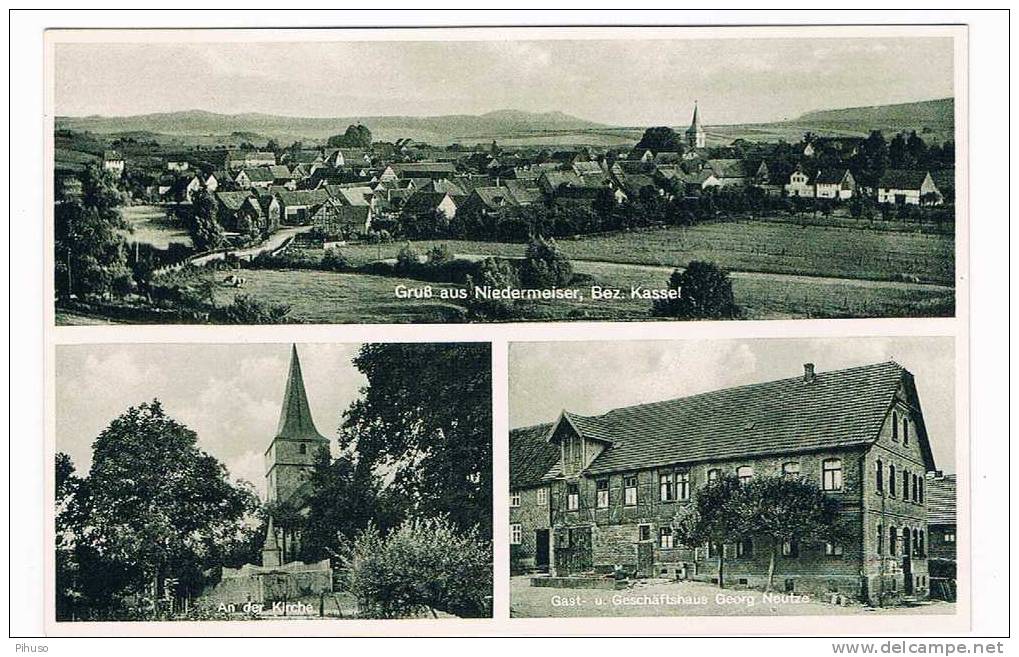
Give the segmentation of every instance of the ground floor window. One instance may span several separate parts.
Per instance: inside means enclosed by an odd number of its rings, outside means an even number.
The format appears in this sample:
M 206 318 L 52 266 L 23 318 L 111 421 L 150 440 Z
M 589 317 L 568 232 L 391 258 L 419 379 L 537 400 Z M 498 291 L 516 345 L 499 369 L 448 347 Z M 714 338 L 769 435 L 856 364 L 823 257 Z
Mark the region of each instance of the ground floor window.
M 520 501 L 521 497 L 519 492 L 512 492 L 510 495 L 510 507 L 520 507 Z
M 722 544 L 715 542 L 710 542 L 708 545 L 708 558 L 718 558 L 722 553 L 723 548 Z
M 782 545 L 782 553 L 783 557 L 791 558 L 795 558 L 799 556 L 799 546 L 797 541 L 793 540 L 784 541 Z
M 671 527 L 666 526 L 659 529 L 659 546 L 663 549 L 671 549 L 673 546 L 673 533 Z
M 746 538 L 736 544 L 736 554 L 738 558 L 750 558 L 753 554 L 753 542 L 751 538 Z
M 944 542 L 947 543 L 954 543 L 956 538 L 955 533 L 945 533 L 944 536 Z
M 843 546 L 839 544 L 835 544 L 828 542 L 825 545 L 825 554 L 828 556 L 842 556 L 844 552 Z
M 511 544 L 516 545 L 521 544 L 522 540 L 522 529 L 521 524 L 517 523 L 510 524 L 510 538 Z
M 647 524 L 642 524 L 638 526 L 638 541 L 651 541 L 651 525 Z

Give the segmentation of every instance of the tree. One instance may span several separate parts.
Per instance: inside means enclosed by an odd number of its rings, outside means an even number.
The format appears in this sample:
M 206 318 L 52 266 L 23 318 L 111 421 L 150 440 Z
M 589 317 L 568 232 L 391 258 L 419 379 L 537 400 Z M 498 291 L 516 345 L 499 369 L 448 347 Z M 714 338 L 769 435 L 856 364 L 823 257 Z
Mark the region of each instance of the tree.
M 324 558 L 339 559 L 345 547 L 360 532 L 365 530 L 373 523 L 383 531 L 389 531 L 392 522 L 379 498 L 378 482 L 366 470 L 357 468 L 354 460 L 349 456 L 345 455 L 333 460 L 328 449 L 322 448 L 318 454 L 309 481 L 308 488 L 311 492 L 305 503 L 308 510 L 301 535 L 301 559 L 305 561 L 316 561 Z
M 724 587 L 724 545 L 741 539 L 747 534 L 747 525 L 744 508 L 739 497 L 743 494 L 743 485 L 735 475 L 724 475 L 702 487 L 696 493 L 692 504 L 684 508 L 673 521 L 673 527 L 676 532 L 676 539 L 686 546 L 697 546 L 708 544 L 717 554 L 717 578 L 719 587 Z
M 475 287 L 495 289 L 512 288 L 519 287 L 517 272 L 509 262 L 495 258 L 487 258 L 480 263 L 476 275 L 468 275 L 465 286 L 467 295 L 466 307 L 469 318 L 473 320 L 502 320 L 511 319 L 516 316 L 515 302 L 510 299 L 492 299 L 479 296 L 475 294 Z
M 738 319 L 743 312 L 735 302 L 729 273 L 712 262 L 693 261 L 683 270 L 676 269 L 669 279 L 669 288 L 679 291 L 679 298 L 656 300 L 653 305 L 652 312 L 655 316 L 675 317 L 685 319 Z
M 545 239 L 541 237 L 536 237 L 528 244 L 520 271 L 521 284 L 530 289 L 545 289 L 555 287 L 562 287 L 568 285 L 573 277 L 572 263 L 559 248 L 554 239 Z
M 373 524 L 358 535 L 345 560 L 347 571 L 347 588 L 357 598 L 360 616 L 370 618 L 393 618 L 410 617 L 426 612 L 442 611 L 464 618 L 490 617 L 492 589 L 491 543 L 475 529 L 464 530 L 444 517 L 407 521 L 386 537 Z
M 776 560 L 783 543 L 795 541 L 800 542 L 823 540 L 838 542 L 844 529 L 839 520 L 839 504 L 815 485 L 803 480 L 774 475 L 753 477 L 741 490 L 741 509 L 738 514 L 747 519 L 749 531 L 756 536 L 763 536 L 770 539 L 770 554 L 767 589 L 772 590 Z
M 158 600 L 163 598 L 167 579 L 179 581 L 178 597 L 197 593 L 204 581 L 203 571 L 222 562 L 224 544 L 243 533 L 244 518 L 254 510 L 258 501 L 249 490 L 230 483 L 225 466 L 197 447 L 197 434 L 166 415 L 158 399 L 129 409 L 112 421 L 93 443 L 93 461 L 87 480 L 89 494 L 86 522 L 88 531 L 75 538 L 88 555 L 92 594 L 109 602 L 128 593 L 153 592 Z
M 352 362 L 368 378 L 361 397 L 343 413 L 340 442 L 341 450 L 353 450 L 358 470 L 369 471 L 387 470 L 393 479 L 387 489 L 402 506 L 403 516 L 434 517 L 447 513 L 453 524 L 465 531 L 477 525 L 483 537 L 491 537 L 491 378 L 489 345 L 480 343 L 420 344 L 365 344 Z
M 187 225 L 194 249 L 201 252 L 218 249 L 225 241 L 225 236 L 222 227 L 216 219 L 216 205 L 212 196 L 206 189 L 199 189 L 192 195 L 192 203 L 187 215 Z
M 670 127 L 664 126 L 647 128 L 643 134 L 641 139 L 634 148 L 638 151 L 649 150 L 654 153 L 663 152 L 683 152 L 683 142 L 679 135 Z
M 83 593 L 80 580 L 81 567 L 77 554 L 77 544 L 76 537 L 82 535 L 85 527 L 83 509 L 87 494 L 83 479 L 75 473 L 74 463 L 66 453 L 57 453 L 55 460 L 55 548 L 56 616 L 58 620 L 75 620 L 76 612 L 81 608 Z
M 330 136 L 327 141 L 328 148 L 370 148 L 372 144 L 372 135 L 370 130 L 366 126 L 359 124 L 353 124 L 348 126 L 344 134 Z
M 420 257 L 413 245 L 408 240 L 397 254 L 396 263 L 396 269 L 400 272 L 409 272 L 418 266 Z
M 123 203 L 123 196 L 116 188 L 116 184 L 110 173 L 90 164 L 81 174 L 82 192 L 80 199 L 61 202 L 55 205 L 54 226 L 54 280 L 57 293 L 61 296 L 91 294 L 105 295 L 111 292 L 115 280 L 128 274 L 125 239 L 117 232 L 129 228 L 117 209 Z

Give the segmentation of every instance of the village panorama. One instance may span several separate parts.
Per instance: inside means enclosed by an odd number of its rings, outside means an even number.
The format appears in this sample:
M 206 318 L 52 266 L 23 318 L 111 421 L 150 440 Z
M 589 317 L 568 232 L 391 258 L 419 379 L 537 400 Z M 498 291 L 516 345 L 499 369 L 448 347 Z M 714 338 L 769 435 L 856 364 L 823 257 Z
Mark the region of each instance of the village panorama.
M 696 319 L 757 319 L 954 316 L 955 308 L 955 148 L 952 98 L 879 106 L 815 111 L 785 122 L 749 125 L 711 125 L 711 108 L 692 99 L 672 111 L 676 126 L 622 127 L 599 124 L 556 112 L 495 111 L 480 116 L 421 117 L 455 134 L 435 144 L 412 133 L 381 140 L 369 121 L 330 126 L 327 118 L 312 121 L 335 134 L 287 140 L 246 127 L 244 116 L 191 112 L 121 118 L 57 116 L 55 127 L 54 287 L 57 323 L 354 323 Z M 262 117 L 262 123 L 286 125 L 287 117 Z M 198 134 L 207 123 L 225 134 Z M 292 134 L 313 120 L 294 119 Z M 478 295 L 478 289 L 505 290 L 506 294 Z

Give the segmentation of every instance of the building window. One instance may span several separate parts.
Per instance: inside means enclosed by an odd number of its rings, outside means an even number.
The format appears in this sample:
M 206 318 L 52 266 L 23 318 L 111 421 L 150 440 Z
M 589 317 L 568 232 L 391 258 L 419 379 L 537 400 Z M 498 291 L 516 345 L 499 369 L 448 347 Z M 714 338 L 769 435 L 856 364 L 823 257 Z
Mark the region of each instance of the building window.
M 671 527 L 665 526 L 667 527 L 660 527 L 659 532 L 659 547 L 663 549 L 671 549 L 673 546 L 673 533 Z
M 878 492 L 884 492 L 884 478 L 883 463 L 879 458 L 876 463 L 876 488 Z
M 520 507 L 520 501 L 521 497 L 519 492 L 511 492 L 510 497 L 510 507 Z
M 919 503 L 919 494 L 918 489 L 919 477 L 915 474 L 911 474 L 912 485 L 911 494 L 911 498 L 914 503 Z
M 898 415 L 894 410 L 892 413 L 892 441 L 898 441 Z
M 741 484 L 745 484 L 749 482 L 753 477 L 754 471 L 752 466 L 739 466 L 736 471 L 737 476 Z
M 896 470 L 894 465 L 889 465 L 889 495 L 893 497 L 896 495 Z
M 723 551 L 723 547 L 721 543 L 713 542 L 709 542 L 708 547 L 708 558 L 718 558 Z
M 897 529 L 893 526 L 889 528 L 888 546 L 889 548 L 889 556 L 896 557 L 897 549 Z
M 536 501 L 539 506 L 546 506 L 548 502 L 547 489 L 545 488 L 538 488 L 536 495 Z
M 687 472 L 676 473 L 676 496 L 678 500 L 685 501 L 690 499 L 690 474 Z
M 638 541 L 651 541 L 651 525 L 647 524 L 640 524 L 638 527 Z
M 918 557 L 922 556 L 922 551 L 921 547 L 919 543 L 919 531 L 916 529 L 912 529 L 912 549 L 913 555 Z
M 609 504 L 609 483 L 608 479 L 601 479 L 596 482 L 596 504 L 597 508 L 608 508 Z
M 721 471 L 717 468 L 713 468 L 708 470 L 707 475 L 707 480 L 709 484 L 713 483 L 717 481 L 721 475 Z
M 945 532 L 943 540 L 946 543 L 954 543 L 956 540 L 956 536 L 954 532 Z
M 753 542 L 751 538 L 746 538 L 736 544 L 736 556 L 739 558 L 748 558 L 753 556 Z
M 660 500 L 665 502 L 674 500 L 673 473 L 662 473 L 660 476 Z
M 787 462 L 782 465 L 782 476 L 789 478 L 794 478 L 800 476 L 800 466 L 799 462 Z
M 567 489 L 567 510 L 575 510 L 579 509 L 579 486 L 576 484 L 568 484 Z
M 879 556 L 884 554 L 884 544 L 883 527 L 880 523 L 877 526 L 877 553 Z
M 910 494 L 910 473 L 906 470 L 902 470 L 902 498 L 904 501 L 908 501 Z
M 299 445 L 299 452 L 302 456 L 303 455 L 307 454 L 307 445 L 303 443 L 302 443 L 300 444 Z
M 924 481 L 923 477 L 918 477 L 918 502 L 923 505 L 924 502 Z
M 636 506 L 638 502 L 637 487 L 637 475 L 626 475 L 623 480 L 624 482 L 624 505 L 629 506 Z
M 841 491 L 843 487 L 843 478 L 842 463 L 841 459 L 828 459 L 823 461 L 822 466 L 822 482 L 824 491 Z
M 909 422 L 908 418 L 904 416 L 902 420 L 902 433 L 903 445 L 908 445 L 909 441 Z
M 521 524 L 517 523 L 510 524 L 510 534 L 511 544 L 516 545 L 521 544 L 522 540 L 522 529 Z
M 793 540 L 784 541 L 782 545 L 782 556 L 788 558 L 797 558 L 799 555 L 799 546 L 797 541 Z
M 828 556 L 842 556 L 844 552 L 843 546 L 839 544 L 834 544 L 830 542 L 825 542 L 825 554 Z

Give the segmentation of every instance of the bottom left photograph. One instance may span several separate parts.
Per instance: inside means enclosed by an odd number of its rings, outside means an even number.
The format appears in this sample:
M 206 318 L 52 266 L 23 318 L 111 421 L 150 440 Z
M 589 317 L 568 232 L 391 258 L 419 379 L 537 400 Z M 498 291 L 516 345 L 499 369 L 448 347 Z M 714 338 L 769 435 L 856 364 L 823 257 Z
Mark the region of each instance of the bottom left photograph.
M 492 453 L 491 352 L 489 343 L 249 344 L 145 344 L 60 345 L 56 348 L 53 525 L 55 621 L 442 618 L 483 618 L 492 616 Z

